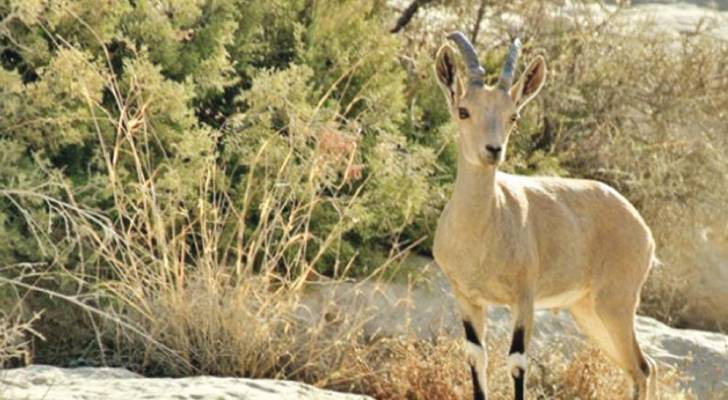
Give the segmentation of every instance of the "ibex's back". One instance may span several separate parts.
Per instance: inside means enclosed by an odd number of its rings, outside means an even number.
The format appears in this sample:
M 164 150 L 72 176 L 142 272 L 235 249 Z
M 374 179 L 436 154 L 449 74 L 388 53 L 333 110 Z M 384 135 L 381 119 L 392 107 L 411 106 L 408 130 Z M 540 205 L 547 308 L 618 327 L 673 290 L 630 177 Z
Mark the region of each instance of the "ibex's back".
M 438 223 L 433 250 L 436 259 L 447 275 L 462 312 L 473 377 L 475 399 L 484 399 L 486 391 L 485 327 L 484 308 L 493 303 L 509 305 L 514 315 L 514 328 L 509 360 L 517 400 L 523 399 L 525 391 L 526 349 L 532 333 L 533 314 L 535 307 L 568 308 L 584 332 L 630 375 L 635 383 L 635 398 L 642 400 L 656 397 L 655 363 L 642 353 L 634 335 L 634 318 L 641 288 L 653 259 L 654 244 L 650 231 L 633 206 L 613 189 L 600 182 L 574 179 L 522 177 L 496 172 L 498 165 L 504 160 L 509 137 L 521 109 L 539 92 L 546 77 L 545 60 L 540 56 L 528 66 L 520 79 L 513 84 L 513 75 L 520 45 L 518 41 L 514 42 L 496 88 L 483 85 L 483 70 L 471 45 L 461 33 L 449 37 L 458 45 L 468 68 L 467 87 L 461 86 L 449 46 L 444 45 L 438 52 L 435 71 L 459 130 L 458 172 L 452 196 Z
M 533 240 L 536 253 L 532 272 L 536 282 L 536 303 L 545 307 L 569 307 L 568 303 L 577 299 L 563 294 L 569 292 L 585 293 L 598 288 L 605 283 L 605 276 L 635 282 L 634 287 L 625 289 L 638 290 L 648 271 L 654 247 L 649 229 L 633 206 L 616 191 L 603 183 L 587 180 L 548 178 L 529 178 L 498 173 L 496 178 L 497 196 L 502 198 L 502 208 L 512 208 L 503 216 L 525 215 L 526 235 L 516 242 L 519 247 L 531 247 Z M 562 302 L 548 300 L 561 298 Z

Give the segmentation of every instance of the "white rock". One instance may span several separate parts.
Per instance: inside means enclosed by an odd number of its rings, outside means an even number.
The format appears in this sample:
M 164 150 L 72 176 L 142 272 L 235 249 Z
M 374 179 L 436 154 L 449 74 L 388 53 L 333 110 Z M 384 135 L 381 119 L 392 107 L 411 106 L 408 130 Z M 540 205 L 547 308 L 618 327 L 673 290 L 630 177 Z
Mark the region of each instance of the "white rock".
M 687 271 L 691 277 L 687 290 L 688 303 L 686 311 L 682 317 L 688 322 L 698 326 L 726 326 L 728 322 L 728 243 L 722 243 L 710 237 L 710 233 L 706 229 L 696 247 L 695 266 Z
M 645 351 L 658 361 L 676 367 L 686 375 L 694 379 L 686 385 L 700 399 L 723 399 L 728 398 L 728 336 L 717 333 L 695 330 L 671 328 L 653 319 L 645 317 L 638 317 L 637 332 L 638 340 L 644 345 Z
M 145 378 L 124 369 L 116 368 L 79 368 L 69 369 L 40 365 L 34 365 L 29 367 L 0 371 L 0 399 L 7 400 L 134 400 L 140 399 L 169 400 L 290 400 L 298 399 L 325 400 L 363 400 L 372 398 L 365 396 L 340 393 L 319 389 L 299 382 L 259 379 L 225 378 L 204 376 L 185 378 Z
M 699 27 L 710 36 L 716 39 L 728 41 L 728 12 L 714 10 L 691 4 L 678 3 L 674 4 L 644 4 L 636 5 L 625 10 L 623 17 L 627 22 L 634 23 L 647 22 L 665 33 L 686 34 L 692 34 Z
M 566 0 L 560 7 L 550 9 L 551 16 L 555 18 L 563 17 L 567 21 L 592 21 L 597 24 L 609 17 L 614 24 L 626 27 L 639 25 L 653 28 L 654 33 L 678 38 L 682 35 L 690 35 L 698 28 L 712 38 L 728 41 L 728 5 L 728 1 L 723 0 L 720 9 L 705 7 L 700 0 L 681 2 L 672 2 L 665 4 L 659 1 L 640 1 L 636 4 L 619 10 L 615 5 Z M 458 25 L 458 18 L 448 5 L 421 8 L 415 18 L 431 33 L 446 31 Z M 494 23 L 495 18 L 490 15 L 490 10 L 486 7 L 486 15 L 481 24 L 481 40 L 491 44 L 493 38 L 502 38 L 504 27 Z M 523 23 L 522 18 L 517 14 L 499 15 L 506 24 L 514 27 Z M 409 0 L 388 0 L 395 9 L 403 10 Z

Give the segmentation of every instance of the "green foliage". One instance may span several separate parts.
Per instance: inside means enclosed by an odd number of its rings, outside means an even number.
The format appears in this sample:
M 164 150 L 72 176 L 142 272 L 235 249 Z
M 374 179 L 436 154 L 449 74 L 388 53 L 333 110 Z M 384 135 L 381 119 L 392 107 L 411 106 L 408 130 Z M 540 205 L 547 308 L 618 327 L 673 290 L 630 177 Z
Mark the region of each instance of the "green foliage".
M 402 112 L 405 106 L 403 96 L 403 73 L 396 60 L 398 45 L 397 37 L 381 34 L 383 29 L 377 12 L 382 10 L 379 1 L 348 0 L 340 2 L 318 2 L 312 17 L 312 24 L 307 27 L 305 34 L 305 48 L 302 58 L 307 64 L 312 65 L 315 71 L 315 83 L 317 87 L 336 90 L 329 100 L 338 104 L 338 111 L 341 117 L 356 120 L 365 128 L 394 131 L 402 117 Z
M 60 49 L 47 66 L 39 70 L 38 79 L 23 85 L 18 74 L 3 70 L 3 81 L 9 81 L 7 86 L 3 85 L 3 98 L 8 104 L 3 106 L 3 120 L 0 124 L 4 134 L 22 141 L 36 148 L 43 148 L 53 154 L 57 153 L 63 146 L 76 145 L 90 141 L 95 136 L 93 132 L 93 104 L 100 101 L 105 80 L 98 67 L 91 62 L 89 55 L 74 50 Z
M 389 232 L 400 232 L 408 225 L 414 222 L 415 218 L 427 205 L 430 195 L 431 184 L 427 181 L 433 166 L 434 156 L 429 149 L 416 145 L 410 145 L 410 154 L 405 153 L 405 139 L 393 136 L 381 136 L 368 161 L 371 179 L 370 183 L 371 187 L 364 196 L 364 205 L 372 211 L 362 222 L 366 230 L 361 232 L 365 239 L 385 235 Z
M 230 46 L 235 38 L 236 18 L 240 12 L 238 2 L 228 1 L 166 1 L 162 3 L 143 0 L 136 3 L 129 12 L 125 14 L 121 26 L 125 36 L 137 47 L 148 49 L 150 55 L 149 59 L 163 70 L 166 78 L 193 83 L 191 87 L 201 96 L 210 92 L 220 93 L 225 87 L 235 83 L 235 79 L 232 61 L 228 56 L 226 46 Z
M 1 171 L 6 188 L 22 188 L 28 180 L 59 179 L 66 190 L 51 192 L 49 186 L 32 186 L 45 194 L 52 194 L 96 210 L 122 225 L 137 223 L 126 208 L 147 210 L 162 220 L 161 231 L 175 232 L 204 205 L 223 195 L 230 198 L 229 208 L 246 211 L 246 233 L 259 236 L 256 226 L 271 222 L 314 200 L 307 226 L 314 243 L 303 246 L 320 271 L 333 274 L 339 262 L 353 263 L 347 273 L 360 274 L 370 270 L 396 245 L 420 240 L 428 229 L 412 229 L 414 222 L 429 213 L 428 225 L 434 221 L 433 199 L 441 191 L 430 178 L 434 171 L 434 151 L 412 141 L 401 132 L 406 113 L 406 76 L 397 59 L 400 43 L 396 36 L 384 34 L 387 8 L 378 0 L 352 0 L 332 2 L 220 0 L 215 1 L 57 2 L 8 0 L 0 3 L 2 64 L 0 71 L 0 138 L 12 148 L 13 157 Z M 3 230 L 8 233 L 2 262 L 28 261 L 45 244 L 27 239 L 27 222 L 8 195 L 2 206 Z M 201 198 L 201 190 L 211 175 L 215 176 L 215 193 Z M 47 213 L 46 202 L 26 205 L 30 212 Z M 222 222 L 229 225 L 228 240 L 235 240 L 235 219 Z M 52 212 L 43 218 L 59 225 L 62 221 Z M 49 241 L 66 233 L 51 229 Z M 159 204 L 152 208 L 147 197 L 151 193 Z M 79 255 L 63 262 L 84 263 Z M 289 268 L 288 262 L 280 261 L 279 268 Z M 194 249 L 185 257 L 196 258 Z M 273 234 L 279 241 L 286 235 Z

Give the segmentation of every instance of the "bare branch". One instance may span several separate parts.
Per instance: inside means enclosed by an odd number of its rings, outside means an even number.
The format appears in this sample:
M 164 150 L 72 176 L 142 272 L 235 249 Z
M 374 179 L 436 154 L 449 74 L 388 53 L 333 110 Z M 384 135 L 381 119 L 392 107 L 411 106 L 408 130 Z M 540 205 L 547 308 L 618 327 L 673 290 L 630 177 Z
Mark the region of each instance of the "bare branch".
M 395 27 L 391 29 L 390 33 L 397 33 L 403 29 L 411 20 L 414 16 L 420 7 L 426 4 L 431 2 L 433 0 L 413 0 L 411 4 L 403 11 L 401 15 L 398 19 Z
M 474 24 L 472 33 L 471 38 L 471 43 L 476 43 L 483 17 L 485 12 L 485 8 L 487 0 L 481 0 L 481 2 L 477 12 L 476 19 Z

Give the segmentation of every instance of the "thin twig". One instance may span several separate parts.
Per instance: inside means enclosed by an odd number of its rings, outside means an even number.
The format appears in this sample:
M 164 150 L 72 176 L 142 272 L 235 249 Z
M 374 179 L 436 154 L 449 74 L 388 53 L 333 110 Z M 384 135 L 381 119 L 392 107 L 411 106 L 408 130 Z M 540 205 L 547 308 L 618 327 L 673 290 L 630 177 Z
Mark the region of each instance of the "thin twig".
M 471 43 L 476 43 L 480 28 L 485 12 L 485 8 L 487 0 L 481 0 L 481 2 L 477 12 L 476 19 L 474 24 L 472 33 L 471 38 Z
M 431 2 L 433 0 L 413 0 L 410 4 L 402 13 L 398 19 L 395 26 L 390 31 L 390 33 L 397 33 L 401 31 L 412 19 L 420 7 L 426 4 Z

